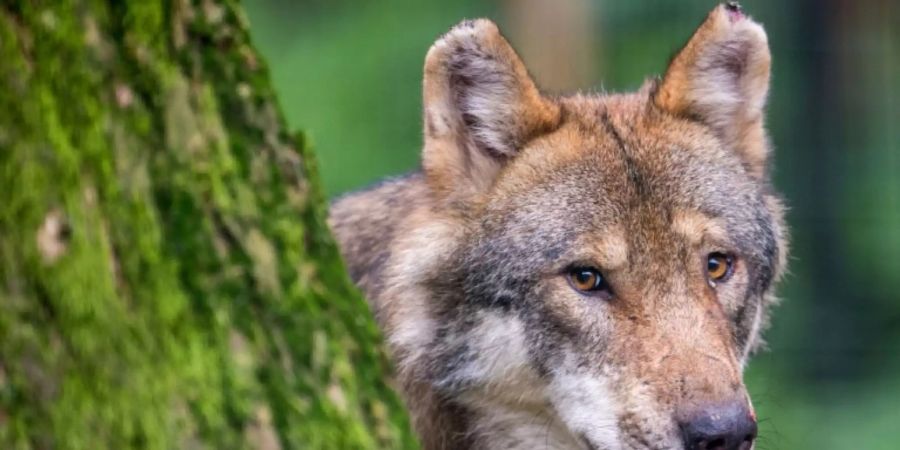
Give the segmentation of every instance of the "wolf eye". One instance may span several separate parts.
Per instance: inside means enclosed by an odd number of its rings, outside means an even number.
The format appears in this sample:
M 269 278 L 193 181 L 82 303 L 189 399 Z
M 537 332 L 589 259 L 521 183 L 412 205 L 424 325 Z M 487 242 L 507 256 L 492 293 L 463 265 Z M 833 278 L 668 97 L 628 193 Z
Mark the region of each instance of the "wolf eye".
M 732 256 L 719 252 L 715 252 L 708 255 L 707 262 L 707 273 L 709 280 L 713 283 L 726 281 L 732 274 L 734 261 Z
M 570 284 L 574 289 L 583 293 L 595 293 L 608 291 L 608 286 L 603 276 L 597 269 L 586 267 L 578 267 L 568 271 L 567 276 Z

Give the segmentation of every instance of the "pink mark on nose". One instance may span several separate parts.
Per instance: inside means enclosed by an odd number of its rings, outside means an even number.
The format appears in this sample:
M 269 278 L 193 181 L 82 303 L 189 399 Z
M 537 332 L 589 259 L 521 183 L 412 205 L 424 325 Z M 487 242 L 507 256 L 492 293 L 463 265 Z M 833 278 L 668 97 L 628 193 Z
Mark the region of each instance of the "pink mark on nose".
M 730 1 L 725 4 L 725 8 L 728 13 L 730 21 L 734 23 L 745 18 L 742 8 L 737 1 Z

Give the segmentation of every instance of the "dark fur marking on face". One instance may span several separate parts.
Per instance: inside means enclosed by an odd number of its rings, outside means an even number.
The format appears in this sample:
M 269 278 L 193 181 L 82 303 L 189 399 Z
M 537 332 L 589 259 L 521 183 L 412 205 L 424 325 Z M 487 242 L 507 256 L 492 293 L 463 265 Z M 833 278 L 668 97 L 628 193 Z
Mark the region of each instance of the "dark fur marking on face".
M 753 317 L 760 306 L 761 298 L 750 295 L 739 308 L 734 316 L 731 320 L 735 324 L 733 333 L 733 339 L 736 346 L 741 349 L 745 348 L 748 342 L 753 324 Z
M 601 122 L 605 129 L 612 137 L 616 143 L 626 167 L 626 171 L 629 181 L 636 190 L 639 198 L 646 198 L 650 189 L 646 181 L 641 173 L 638 169 L 636 163 L 629 153 L 625 142 L 621 135 L 612 122 L 607 111 L 605 109 L 600 115 Z
M 599 450 L 586 436 L 584 433 L 579 433 L 579 437 L 582 444 L 589 450 Z
M 463 371 L 476 357 L 471 350 L 468 344 L 464 342 L 457 346 L 451 349 L 436 349 L 443 353 L 443 358 L 438 359 L 443 363 L 437 367 L 433 376 L 440 391 L 445 392 L 450 392 L 459 391 L 465 389 L 468 384 L 468 380 L 455 376 Z
M 427 135 L 432 136 L 436 135 L 436 128 L 434 123 L 434 119 L 431 113 L 425 113 L 425 131 Z

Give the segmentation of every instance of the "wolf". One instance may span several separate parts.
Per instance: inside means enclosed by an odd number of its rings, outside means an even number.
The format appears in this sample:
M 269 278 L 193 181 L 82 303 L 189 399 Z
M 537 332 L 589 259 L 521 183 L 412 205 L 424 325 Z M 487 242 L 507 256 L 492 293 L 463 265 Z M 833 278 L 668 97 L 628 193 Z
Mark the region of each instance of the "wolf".
M 424 143 L 420 170 L 336 200 L 328 218 L 352 277 L 369 300 L 396 366 L 398 384 L 425 450 L 494 449 L 751 449 L 757 436 L 757 420 L 741 375 L 749 357 L 760 344 L 775 284 L 785 266 L 787 243 L 783 203 L 770 184 L 769 145 L 763 119 L 772 62 L 764 29 L 733 3 L 717 5 L 673 59 L 662 77 L 649 79 L 634 93 L 549 96 L 539 90 L 516 53 L 492 22 L 484 19 L 464 21 L 442 36 L 428 51 L 424 66 L 423 99 Z

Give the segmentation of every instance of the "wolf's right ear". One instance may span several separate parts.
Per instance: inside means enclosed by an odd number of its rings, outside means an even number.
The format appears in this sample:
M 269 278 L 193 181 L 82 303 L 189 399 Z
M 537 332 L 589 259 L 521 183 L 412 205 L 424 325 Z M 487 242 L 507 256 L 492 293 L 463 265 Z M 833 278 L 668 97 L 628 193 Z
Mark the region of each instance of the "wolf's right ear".
M 520 59 L 493 23 L 485 19 L 461 22 L 433 45 L 427 54 L 424 71 L 424 133 L 423 168 L 433 188 L 452 201 L 463 201 L 486 190 L 493 182 L 505 161 L 514 156 L 528 140 L 555 127 L 559 120 L 559 105 L 541 95 Z
M 737 2 L 728 2 L 715 8 L 671 63 L 653 99 L 657 106 L 673 114 L 698 120 L 712 128 L 729 148 L 737 152 L 752 173 L 761 177 L 765 171 L 769 147 L 763 125 L 764 108 L 769 86 L 771 57 L 766 34 L 762 27 L 744 14 Z

